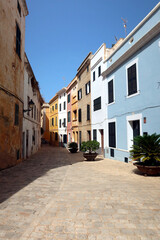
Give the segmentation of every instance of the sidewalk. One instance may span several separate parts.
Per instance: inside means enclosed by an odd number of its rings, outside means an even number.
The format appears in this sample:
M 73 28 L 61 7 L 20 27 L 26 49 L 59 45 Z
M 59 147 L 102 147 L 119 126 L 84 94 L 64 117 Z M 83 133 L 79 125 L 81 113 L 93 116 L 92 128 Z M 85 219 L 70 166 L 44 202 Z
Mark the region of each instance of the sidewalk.
M 133 165 L 107 159 L 90 162 L 84 161 L 82 153 L 70 154 L 65 148 L 55 148 L 48 146 L 43 146 L 39 152 L 26 161 L 15 167 L 0 172 L 0 239 L 31 240 L 45 239 L 50 240 L 102 240 L 123 239 L 136 240 L 141 239 L 156 240 L 160 240 L 160 177 L 145 177 L 139 174 Z

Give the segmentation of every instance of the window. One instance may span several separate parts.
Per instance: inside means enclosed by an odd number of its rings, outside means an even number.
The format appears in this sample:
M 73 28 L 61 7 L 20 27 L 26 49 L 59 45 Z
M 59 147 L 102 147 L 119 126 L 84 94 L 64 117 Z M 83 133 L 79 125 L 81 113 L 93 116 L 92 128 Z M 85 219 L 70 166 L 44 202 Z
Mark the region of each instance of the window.
M 65 97 L 65 92 L 64 95 Z
M 90 81 L 88 83 L 87 82 L 85 86 L 86 94 L 87 96 L 90 92 Z
M 29 104 L 30 99 L 28 95 L 27 98 L 27 106 L 29 110 Z M 29 111 L 27 113 L 28 117 L 29 115 Z
M 98 69 L 98 77 L 102 76 L 101 75 L 101 66 L 99 66 Z
M 74 119 L 72 120 L 77 120 L 77 110 L 75 110 L 73 111 Z
M 111 147 L 115 148 L 116 146 L 116 129 L 115 122 L 111 122 L 110 124 L 109 122 L 109 147 Z
M 61 104 L 59 104 L 59 109 L 61 112 Z
M 90 105 L 87 105 L 87 120 L 90 120 Z
M 108 104 L 112 103 L 113 101 L 114 103 L 114 97 L 113 84 L 113 78 L 112 80 L 108 82 Z
M 52 126 L 54 126 L 54 118 L 52 118 Z
M 87 72 L 89 72 L 89 64 L 87 67 Z
M 21 59 L 21 32 L 19 27 L 17 23 L 16 26 L 16 52 Z
M 93 131 L 93 140 L 96 140 L 97 142 L 97 130 L 95 128 Z
M 78 112 L 78 121 L 81 122 L 81 109 L 79 109 Z
M 70 94 L 68 94 L 68 104 L 70 101 Z
M 20 150 L 18 149 L 16 153 L 17 157 L 17 160 L 19 160 L 20 156 Z
M 17 5 L 18 11 L 21 17 L 21 7 L 18 0 L 17 1 Z
M 36 106 L 34 104 L 34 119 L 36 119 Z
M 101 97 L 98 98 L 93 101 L 94 109 L 94 111 L 98 111 L 97 110 L 101 109 Z
M 66 127 L 66 118 L 64 118 L 63 124 L 64 126 L 62 127 Z
M 81 80 L 81 76 L 79 76 L 79 82 Z
M 54 111 L 54 106 L 52 106 L 52 111 Z
M 128 85 L 128 96 L 132 95 L 133 94 L 137 93 L 137 76 L 136 63 L 134 64 L 130 67 L 127 69 Z
M 61 128 L 61 118 L 59 121 L 59 128 Z
M 32 142 L 35 146 L 35 129 L 33 129 Z
M 81 100 L 82 98 L 82 90 L 81 88 L 78 92 L 78 100 Z
M 58 133 L 56 131 L 55 136 L 55 141 L 58 141 Z
M 56 118 L 56 127 L 57 125 L 57 116 Z
M 66 102 L 64 102 L 64 111 L 66 108 Z
M 67 144 L 67 135 L 65 133 L 63 136 L 63 143 Z
M 93 73 L 93 81 L 95 81 L 95 70 Z
M 71 121 L 70 116 L 71 118 L 70 110 L 68 113 L 68 122 L 70 122 Z
M 19 124 L 19 105 L 17 104 L 15 104 L 15 125 L 18 126 Z
M 55 109 L 57 109 L 57 104 L 55 104 Z

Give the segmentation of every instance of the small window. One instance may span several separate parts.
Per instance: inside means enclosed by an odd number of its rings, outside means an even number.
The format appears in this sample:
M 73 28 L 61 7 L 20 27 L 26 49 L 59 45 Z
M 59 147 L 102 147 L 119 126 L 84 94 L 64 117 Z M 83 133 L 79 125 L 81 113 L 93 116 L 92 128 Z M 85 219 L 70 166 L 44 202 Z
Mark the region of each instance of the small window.
M 19 124 L 19 105 L 17 104 L 15 104 L 15 125 L 18 126 Z
M 54 126 L 54 118 L 52 118 L 52 126 Z
M 66 102 L 64 102 L 64 111 L 66 108 Z
M 108 104 L 112 103 L 113 101 L 114 103 L 114 95 L 113 82 L 113 78 L 112 80 L 108 82 Z
M 116 146 L 116 129 L 115 122 L 111 122 L 110 124 L 109 122 L 109 147 L 111 147 L 115 148 Z
M 55 141 L 58 141 L 58 134 L 59 133 L 55 132 Z
M 64 95 L 65 97 L 65 92 Z
M 95 70 L 93 73 L 93 81 L 95 81 Z
M 82 119 L 81 118 L 81 109 L 79 109 L 78 112 L 78 120 L 80 123 Z
M 55 104 L 55 109 L 57 109 L 57 104 Z
M 20 150 L 18 149 L 16 153 L 17 157 L 17 160 L 21 159 L 20 158 Z
M 70 101 L 70 94 L 68 94 L 68 104 Z
M 133 94 L 137 93 L 137 76 L 136 63 L 127 69 L 128 83 L 128 96 L 132 95 Z
M 18 55 L 20 59 L 21 57 L 21 32 L 19 27 L 17 23 L 16 25 L 16 52 Z
M 64 127 L 66 127 L 66 118 L 64 118 L 63 125 L 64 123 Z
M 89 72 L 89 64 L 87 67 L 87 72 Z
M 68 122 L 72 121 L 71 120 L 70 116 L 71 118 L 71 112 L 69 110 L 68 115 Z
M 97 130 L 95 128 L 93 131 L 93 140 L 96 140 L 97 142 Z
M 20 15 L 21 17 L 21 7 L 18 0 L 17 1 L 17 8 Z
M 34 118 L 36 121 L 36 106 L 34 104 Z
M 61 118 L 59 121 L 59 128 L 61 128 Z
M 78 100 L 81 100 L 82 98 L 82 90 L 81 88 L 78 92 Z
M 57 125 L 57 116 L 56 118 L 56 127 Z
M 90 120 L 90 105 L 87 105 L 87 120 Z
M 101 109 L 101 97 L 98 98 L 93 101 L 94 111 L 96 111 L 100 109 Z
M 52 106 L 52 111 L 54 111 L 54 106 Z
M 87 96 L 90 92 L 90 81 L 85 85 L 86 94 Z
M 79 82 L 81 80 L 81 76 L 79 76 Z
M 59 109 L 61 112 L 61 104 L 59 104 Z
M 101 75 L 101 66 L 99 66 L 98 69 L 98 77 L 102 76 Z

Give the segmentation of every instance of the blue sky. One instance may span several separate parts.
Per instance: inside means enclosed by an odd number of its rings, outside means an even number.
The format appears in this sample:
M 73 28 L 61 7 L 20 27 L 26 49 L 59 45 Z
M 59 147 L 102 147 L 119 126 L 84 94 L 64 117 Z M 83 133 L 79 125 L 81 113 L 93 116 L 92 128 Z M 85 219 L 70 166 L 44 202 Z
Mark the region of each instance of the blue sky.
M 105 43 L 109 49 L 115 41 L 115 35 L 118 39 L 125 36 L 122 18 L 127 19 L 127 33 L 130 33 L 133 29 L 154 7 L 160 0 L 26 0 L 29 11 L 29 14 L 26 18 L 26 30 L 25 49 L 37 81 L 39 82 L 41 93 L 47 103 L 61 88 L 68 85 L 71 80 L 75 77 L 78 68 L 89 52 L 95 53 L 102 43 Z

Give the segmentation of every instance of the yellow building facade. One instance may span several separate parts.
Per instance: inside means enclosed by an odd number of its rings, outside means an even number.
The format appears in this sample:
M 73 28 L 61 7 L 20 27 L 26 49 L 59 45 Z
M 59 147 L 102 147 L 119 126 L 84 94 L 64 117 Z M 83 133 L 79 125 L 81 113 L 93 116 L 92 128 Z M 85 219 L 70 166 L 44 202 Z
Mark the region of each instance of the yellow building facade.
M 50 100 L 49 104 L 50 110 L 49 119 L 49 123 L 50 139 L 50 144 L 54 146 L 59 146 L 58 128 L 58 96 L 57 94 Z
M 77 142 L 78 144 L 78 105 L 77 88 L 78 88 L 77 81 L 77 76 L 76 76 L 73 81 L 71 92 L 71 116 L 72 132 L 72 142 Z

